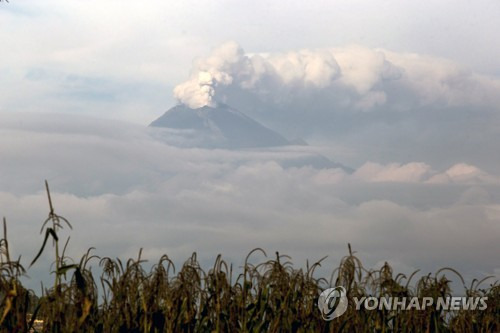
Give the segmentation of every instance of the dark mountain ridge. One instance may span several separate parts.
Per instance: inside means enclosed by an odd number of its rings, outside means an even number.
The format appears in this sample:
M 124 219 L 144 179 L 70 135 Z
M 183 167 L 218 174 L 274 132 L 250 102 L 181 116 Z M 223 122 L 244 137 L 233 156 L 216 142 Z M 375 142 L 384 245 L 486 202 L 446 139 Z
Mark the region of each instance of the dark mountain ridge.
M 245 148 L 268 147 L 290 145 L 291 143 L 278 133 L 268 128 L 240 112 L 224 104 L 221 104 L 214 108 L 206 106 L 196 109 L 192 109 L 184 105 L 178 105 L 170 109 L 157 119 L 150 124 L 151 127 L 157 127 L 181 130 L 195 131 L 204 138 L 204 146 L 211 146 L 221 148 Z

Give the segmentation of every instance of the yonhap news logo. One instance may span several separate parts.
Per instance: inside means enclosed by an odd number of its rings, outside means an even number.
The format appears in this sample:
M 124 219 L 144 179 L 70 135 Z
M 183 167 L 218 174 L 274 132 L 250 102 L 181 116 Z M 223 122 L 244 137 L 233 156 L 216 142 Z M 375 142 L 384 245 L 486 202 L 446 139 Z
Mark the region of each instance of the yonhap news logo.
M 342 315 L 347 309 L 348 304 L 346 291 L 344 287 L 338 286 L 339 287 L 329 288 L 323 291 L 320 295 L 318 301 L 318 306 L 321 312 L 321 314 L 324 320 L 329 321 Z
M 352 300 L 356 311 L 363 309 L 368 311 L 379 310 L 400 311 L 425 310 L 431 306 L 437 310 L 453 311 L 462 310 L 486 310 L 488 297 L 439 297 L 435 299 L 431 297 L 365 297 L 353 297 Z M 329 321 L 341 316 L 346 312 L 349 302 L 345 288 L 341 286 L 332 288 L 328 288 L 321 293 L 318 300 L 318 307 L 324 320 Z

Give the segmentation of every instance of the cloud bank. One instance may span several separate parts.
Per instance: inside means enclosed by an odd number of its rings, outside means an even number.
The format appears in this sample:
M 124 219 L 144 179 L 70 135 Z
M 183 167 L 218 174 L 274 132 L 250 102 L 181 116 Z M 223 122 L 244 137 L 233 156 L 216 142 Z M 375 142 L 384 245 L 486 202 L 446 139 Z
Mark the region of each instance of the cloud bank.
M 500 185 L 497 175 L 490 174 L 473 165 L 457 163 L 441 170 L 422 162 L 380 164 L 368 161 L 351 174 L 337 168 L 286 167 L 281 162 L 298 154 L 297 148 L 243 151 L 184 149 L 169 146 L 155 139 L 143 127 L 82 117 L 54 115 L 2 115 L 0 130 L 0 189 L 0 214 L 7 217 L 12 250 L 29 261 L 40 245 L 39 227 L 48 210 L 42 181 L 46 177 L 51 185 L 56 212 L 70 219 L 75 229 L 71 233 L 70 255 L 79 256 L 90 246 L 96 246 L 96 254 L 122 257 L 135 256 L 141 246 L 147 258 L 156 259 L 164 252 L 180 263 L 195 250 L 207 265 L 219 252 L 238 266 L 248 251 L 259 246 L 271 253 L 275 251 L 290 254 L 299 265 L 326 255 L 331 256 L 321 272 L 328 275 L 345 251 L 349 241 L 368 267 L 386 259 L 405 269 L 416 268 L 429 272 L 444 266 L 452 266 L 468 276 L 481 276 L 499 269 L 497 260 L 500 219 Z M 29 272 L 37 289 L 38 267 Z

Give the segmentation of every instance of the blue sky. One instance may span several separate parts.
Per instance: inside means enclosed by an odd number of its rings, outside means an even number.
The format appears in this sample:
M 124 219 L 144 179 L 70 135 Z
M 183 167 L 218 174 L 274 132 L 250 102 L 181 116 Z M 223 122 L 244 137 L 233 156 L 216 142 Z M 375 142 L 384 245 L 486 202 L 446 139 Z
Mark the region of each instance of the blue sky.
M 36 253 L 38 234 L 31 235 L 33 221 L 41 220 L 47 213 L 42 180 L 50 180 L 57 206 L 74 224 L 74 252 L 76 256 L 95 245 L 102 255 L 135 255 L 141 245 L 153 259 L 166 252 L 179 262 L 198 249 L 209 263 L 219 251 L 237 262 L 256 246 L 291 254 L 299 263 L 329 255 L 332 264 L 343 254 L 349 241 L 370 266 L 388 260 L 406 272 L 419 267 L 428 272 L 444 266 L 456 267 L 469 277 L 500 274 L 497 257 L 500 231 L 500 161 L 495 144 L 500 141 L 500 45 L 498 41 L 500 1 L 450 1 L 428 2 L 402 1 L 253 1 L 15 1 L 0 4 L 0 212 L 13 222 L 11 234 L 18 253 Z M 224 101 L 291 139 L 302 137 L 312 146 L 271 151 L 239 151 L 184 149 L 167 145 L 153 138 L 145 126 L 180 101 L 195 106 Z M 287 168 L 282 161 L 314 152 L 354 168 L 353 175 L 338 169 Z

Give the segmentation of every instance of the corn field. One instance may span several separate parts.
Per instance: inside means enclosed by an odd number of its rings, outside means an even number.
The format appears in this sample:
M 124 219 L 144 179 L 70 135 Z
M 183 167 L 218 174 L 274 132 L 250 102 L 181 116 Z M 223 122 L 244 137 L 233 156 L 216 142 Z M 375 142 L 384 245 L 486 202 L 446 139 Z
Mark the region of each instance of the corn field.
M 45 288 L 40 296 L 22 286 L 20 279 L 26 272 L 19 259 L 10 258 L 6 219 L 3 220 L 4 234 L 0 242 L 0 331 L 5 332 L 500 332 L 500 285 L 490 279 L 473 280 L 471 285 L 458 292 L 470 297 L 488 297 L 486 310 L 447 311 L 430 308 L 421 311 L 359 310 L 350 302 L 345 314 L 331 321 L 323 320 L 317 306 L 320 291 L 336 284 L 346 287 L 348 297 L 374 296 L 379 297 L 431 297 L 435 299 L 452 295 L 450 278 L 459 279 L 466 286 L 460 274 L 451 268 L 446 268 L 414 280 L 415 273 L 410 276 L 395 274 L 387 262 L 380 270 L 365 269 L 349 245 L 347 254 L 328 278 L 315 276 L 315 271 L 322 261 L 296 269 L 288 256 L 278 253 L 258 264 L 250 264 L 253 254 L 260 253 L 268 257 L 264 250 L 257 248 L 249 253 L 243 266 L 237 271 L 219 255 L 210 269 L 202 270 L 195 252 L 178 270 L 167 255 L 163 255 L 153 267 L 146 271 L 140 252 L 137 258 L 124 261 L 107 257 L 100 258 L 92 254 L 92 247 L 76 261 L 65 255 L 67 243 L 61 248 L 57 232 L 64 227 L 72 228 L 69 220 L 55 213 L 47 184 L 49 214 L 42 226 L 43 244 L 30 265 L 35 265 L 43 251 L 54 251 L 54 284 Z M 102 272 L 97 278 L 90 270 L 91 265 L 100 265 Z

